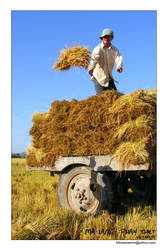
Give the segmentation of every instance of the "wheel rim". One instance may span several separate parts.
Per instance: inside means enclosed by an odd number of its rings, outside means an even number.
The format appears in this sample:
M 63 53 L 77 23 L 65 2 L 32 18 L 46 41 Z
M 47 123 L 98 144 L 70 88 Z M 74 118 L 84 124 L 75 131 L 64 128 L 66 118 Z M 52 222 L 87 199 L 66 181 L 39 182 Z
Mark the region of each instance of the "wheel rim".
M 92 180 L 90 175 L 88 174 L 81 173 L 72 178 L 69 184 L 67 191 L 67 196 L 69 205 L 73 211 L 77 213 L 90 214 L 94 214 L 96 211 L 99 205 L 100 190 L 95 180 Z

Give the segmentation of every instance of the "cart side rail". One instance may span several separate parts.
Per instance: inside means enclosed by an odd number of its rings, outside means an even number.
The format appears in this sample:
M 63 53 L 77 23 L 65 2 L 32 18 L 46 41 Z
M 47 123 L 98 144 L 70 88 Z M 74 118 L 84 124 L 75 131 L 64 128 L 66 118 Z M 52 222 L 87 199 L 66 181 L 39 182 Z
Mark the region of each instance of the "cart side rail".
M 54 165 L 55 166 L 49 167 L 45 166 L 41 167 L 33 167 L 27 166 L 26 169 L 29 170 L 41 170 L 50 171 L 61 172 L 65 170 L 68 167 L 72 165 L 83 165 L 91 167 L 94 171 L 139 171 L 143 170 L 145 171 L 149 170 L 149 165 L 147 164 L 134 165 L 132 164 L 126 167 L 125 166 L 120 164 L 114 157 L 107 155 L 102 155 L 98 156 L 81 156 L 63 157 L 59 157 L 56 161 Z

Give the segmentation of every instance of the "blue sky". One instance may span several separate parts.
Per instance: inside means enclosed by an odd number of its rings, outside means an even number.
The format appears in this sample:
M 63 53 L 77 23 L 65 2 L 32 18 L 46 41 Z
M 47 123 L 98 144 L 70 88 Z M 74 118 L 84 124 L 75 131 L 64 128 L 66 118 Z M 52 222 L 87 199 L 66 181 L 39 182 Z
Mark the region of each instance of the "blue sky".
M 67 45 L 71 47 L 74 44 L 87 45 L 90 51 L 102 41 L 98 37 L 104 28 L 109 28 L 113 30 L 114 34 L 114 39 L 112 42 L 119 50 L 123 57 L 124 65 L 122 74 L 116 73 L 114 67 L 113 72 L 114 77 L 118 82 L 117 87 L 119 91 L 128 94 L 140 89 L 151 89 L 156 87 L 156 15 L 156 11 L 12 11 L 12 28 L 11 32 L 12 38 L 12 152 L 16 153 L 25 151 L 28 146 L 31 142 L 29 131 L 32 126 L 31 119 L 34 112 L 46 112 L 53 101 L 66 99 L 67 100 L 75 99 L 80 100 L 95 94 L 94 86 L 86 70 L 76 68 L 61 72 L 57 72 L 52 68 L 59 56 L 59 52 Z

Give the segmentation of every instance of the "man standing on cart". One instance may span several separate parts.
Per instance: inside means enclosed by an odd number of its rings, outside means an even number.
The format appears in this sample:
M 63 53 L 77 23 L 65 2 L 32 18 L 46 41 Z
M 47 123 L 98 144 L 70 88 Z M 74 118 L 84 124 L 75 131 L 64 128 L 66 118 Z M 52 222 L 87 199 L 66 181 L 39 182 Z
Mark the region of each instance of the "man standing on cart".
M 113 36 L 113 31 L 109 29 L 104 29 L 101 36 L 99 37 L 102 41 L 93 51 L 89 65 L 88 70 L 89 75 L 91 76 L 91 80 L 93 81 L 95 86 L 96 94 L 100 94 L 102 92 L 106 90 L 110 90 L 115 89 L 116 91 L 116 86 L 115 86 L 113 77 L 111 73 L 113 69 L 115 63 L 117 68 L 116 69 L 117 72 L 122 73 L 123 69 L 123 60 L 118 49 L 110 43 L 113 39 L 114 35 Z

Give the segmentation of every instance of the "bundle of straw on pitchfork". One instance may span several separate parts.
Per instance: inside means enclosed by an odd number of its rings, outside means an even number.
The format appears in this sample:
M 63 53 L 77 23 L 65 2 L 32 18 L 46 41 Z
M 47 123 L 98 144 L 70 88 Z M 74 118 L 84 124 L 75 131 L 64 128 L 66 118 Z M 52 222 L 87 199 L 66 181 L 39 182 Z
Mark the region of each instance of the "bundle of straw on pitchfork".
M 59 70 L 66 70 L 70 69 L 73 66 L 82 67 L 87 68 L 88 66 L 89 61 L 90 57 L 90 53 L 89 49 L 85 46 L 81 46 L 77 45 L 79 46 L 74 46 L 71 48 L 65 47 L 67 48 L 60 51 L 60 55 L 58 59 L 58 60 L 53 67 L 54 69 Z

